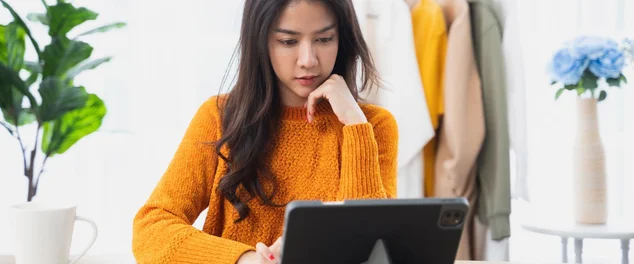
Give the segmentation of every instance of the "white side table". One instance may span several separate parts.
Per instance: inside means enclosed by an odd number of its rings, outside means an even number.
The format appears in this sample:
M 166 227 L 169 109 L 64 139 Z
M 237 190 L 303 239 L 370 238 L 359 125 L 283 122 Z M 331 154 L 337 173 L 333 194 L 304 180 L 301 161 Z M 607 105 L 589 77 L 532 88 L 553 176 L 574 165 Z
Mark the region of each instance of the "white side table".
M 582 263 L 583 239 L 617 239 L 621 241 L 622 257 L 622 264 L 629 264 L 629 244 L 631 239 L 634 239 L 634 223 L 630 222 L 629 225 L 626 221 L 620 222 L 610 222 L 604 225 L 585 225 L 577 224 L 572 221 L 562 222 L 564 221 L 554 222 L 548 222 L 554 218 L 544 216 L 543 220 L 523 222 L 522 227 L 527 230 L 538 233 L 557 236 L 561 237 L 562 247 L 562 261 L 567 264 L 568 256 L 567 247 L 569 238 L 574 238 L 575 258 L 575 263 Z

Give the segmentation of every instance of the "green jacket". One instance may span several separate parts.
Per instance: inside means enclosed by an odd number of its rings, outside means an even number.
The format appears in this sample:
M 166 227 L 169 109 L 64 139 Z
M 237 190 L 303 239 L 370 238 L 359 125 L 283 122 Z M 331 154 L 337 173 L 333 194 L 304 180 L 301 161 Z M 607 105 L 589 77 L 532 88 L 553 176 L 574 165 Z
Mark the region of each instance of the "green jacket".
M 503 28 L 490 0 L 469 0 L 472 22 L 472 32 L 475 55 L 482 83 L 482 91 L 486 131 L 485 138 L 478 159 L 478 183 L 480 189 L 477 206 L 477 213 L 481 222 L 490 226 L 493 240 L 500 240 L 510 236 L 510 225 L 509 218 L 511 211 L 510 178 L 510 162 L 509 151 L 510 147 L 506 87 L 502 41 Z

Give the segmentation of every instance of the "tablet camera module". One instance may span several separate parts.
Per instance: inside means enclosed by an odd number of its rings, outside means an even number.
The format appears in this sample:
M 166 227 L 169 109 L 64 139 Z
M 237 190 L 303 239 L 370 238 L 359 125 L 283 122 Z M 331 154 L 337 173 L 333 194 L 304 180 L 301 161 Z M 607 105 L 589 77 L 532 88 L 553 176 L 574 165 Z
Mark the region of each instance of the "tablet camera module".
M 463 221 L 464 215 L 462 211 L 454 210 L 446 210 L 441 216 L 441 226 L 444 227 L 458 227 Z

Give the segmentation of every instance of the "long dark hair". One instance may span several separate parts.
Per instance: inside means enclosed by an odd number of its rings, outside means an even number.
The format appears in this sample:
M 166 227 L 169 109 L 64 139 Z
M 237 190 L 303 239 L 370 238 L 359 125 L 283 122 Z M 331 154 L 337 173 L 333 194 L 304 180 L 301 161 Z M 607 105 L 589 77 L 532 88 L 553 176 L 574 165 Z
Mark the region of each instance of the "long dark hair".
M 222 136 L 216 143 L 216 153 L 228 164 L 226 174 L 219 182 L 218 190 L 233 206 L 240 215 L 236 222 L 244 220 L 248 215 L 250 210 L 245 200 L 239 192 L 242 187 L 248 194 L 248 199 L 258 197 L 268 206 L 282 206 L 271 202 L 277 188 L 275 179 L 267 165 L 267 159 L 274 146 L 274 140 L 282 110 L 276 75 L 270 62 L 268 47 L 268 39 L 270 29 L 285 7 L 294 0 L 245 0 L 239 46 L 240 57 L 237 80 L 234 87 L 221 102 Z M 324 2 L 335 16 L 339 35 L 339 48 L 333 72 L 343 76 L 355 99 L 359 100 L 359 93 L 378 84 L 378 78 L 367 46 L 363 38 L 351 0 L 311 0 Z M 361 87 L 357 89 L 357 62 L 359 58 L 362 64 Z M 273 191 L 267 195 L 264 186 L 266 181 L 272 183 Z M 223 145 L 229 149 L 227 157 L 220 152 Z

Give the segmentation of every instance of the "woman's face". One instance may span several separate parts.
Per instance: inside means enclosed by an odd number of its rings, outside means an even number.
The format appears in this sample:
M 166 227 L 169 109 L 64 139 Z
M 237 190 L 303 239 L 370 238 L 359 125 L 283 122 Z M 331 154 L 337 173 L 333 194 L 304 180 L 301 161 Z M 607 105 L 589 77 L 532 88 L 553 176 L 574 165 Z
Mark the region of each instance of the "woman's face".
M 319 1 L 311 1 L 302 0 L 291 2 L 282 12 L 278 21 L 274 23 L 269 34 L 268 46 L 271 63 L 277 77 L 282 102 L 284 105 L 298 107 L 303 105 L 309 94 L 330 77 L 336 60 L 338 49 L 338 41 L 337 22 L 334 16 L 325 4 Z

